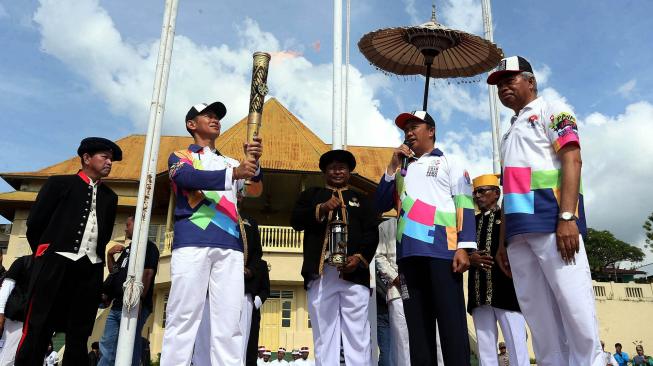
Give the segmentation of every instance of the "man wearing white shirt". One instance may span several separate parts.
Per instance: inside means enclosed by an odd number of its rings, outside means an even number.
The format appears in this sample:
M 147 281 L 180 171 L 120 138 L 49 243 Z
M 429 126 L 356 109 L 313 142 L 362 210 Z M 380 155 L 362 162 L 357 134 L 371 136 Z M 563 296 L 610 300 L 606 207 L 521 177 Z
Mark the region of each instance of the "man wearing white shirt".
M 502 178 L 504 199 L 502 225 L 503 238 L 494 259 L 508 276 L 512 276 L 520 308 L 532 332 L 535 355 L 539 366 L 604 366 L 601 348 L 589 265 L 583 241 L 587 231 L 581 182 L 581 148 L 576 117 L 568 108 L 538 96 L 537 82 L 530 63 L 524 57 L 514 56 L 503 59 L 497 69 L 488 76 L 487 84 L 496 85 L 501 103 L 514 111 L 510 127 L 503 136 L 501 146 Z
M 265 366 L 270 363 L 269 361 L 271 357 L 271 351 L 269 350 L 265 350 L 265 352 L 263 352 L 263 358 L 257 360 L 257 366 Z
M 295 361 L 295 365 L 298 366 L 315 366 L 314 360 L 308 359 L 309 353 L 309 347 L 305 346 L 301 348 L 300 353 L 301 358 Z
M 601 347 L 605 358 L 604 362 L 606 366 L 619 366 L 619 365 L 613 355 L 609 352 L 605 351 L 605 345 L 603 341 L 601 341 Z
M 52 342 L 50 340 L 47 351 L 46 355 L 43 361 L 43 366 L 58 366 L 59 361 L 59 357 L 58 352 L 54 351 Z
M 292 352 L 292 360 L 288 363 L 291 365 L 295 365 L 295 363 L 300 357 L 300 353 L 298 349 L 293 349 Z
M 260 365 L 263 361 L 264 354 L 266 350 L 265 346 L 259 346 L 257 350 L 257 354 L 256 365 Z
M 279 347 L 277 353 L 277 359 L 272 361 L 271 363 L 272 365 L 281 366 L 289 366 L 289 363 L 286 361 L 284 359 L 286 351 L 284 347 Z

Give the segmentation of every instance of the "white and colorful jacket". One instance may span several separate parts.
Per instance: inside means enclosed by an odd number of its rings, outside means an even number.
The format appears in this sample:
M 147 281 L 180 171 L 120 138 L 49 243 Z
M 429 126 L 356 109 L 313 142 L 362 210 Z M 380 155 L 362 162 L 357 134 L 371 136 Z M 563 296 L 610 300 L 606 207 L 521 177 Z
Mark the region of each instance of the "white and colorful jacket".
M 568 145 L 580 146 L 577 123 L 574 114 L 564 106 L 549 103 L 540 97 L 531 102 L 512 118 L 510 127 L 503 137 L 501 145 L 502 173 L 504 200 L 504 210 L 506 225 L 506 239 L 518 234 L 529 233 L 555 233 L 558 221 L 561 182 L 562 178 L 561 163 L 557 154 L 559 150 Z M 583 188 L 580 184 L 577 208 L 575 213 L 578 218 L 577 223 L 580 233 L 585 237 L 587 229 L 584 208 Z
M 233 169 L 240 164 L 237 160 L 222 155 L 217 151 L 213 151 L 208 147 L 202 147 L 193 144 L 186 149 L 173 152 L 170 156 L 168 162 L 172 188 L 176 198 L 173 250 L 177 248 L 190 246 L 199 247 L 215 247 L 243 251 L 243 244 L 240 231 L 237 204 L 237 192 L 243 188 L 244 180 L 233 181 L 232 175 Z M 261 182 L 261 173 L 259 168 L 255 177 L 250 180 L 254 182 Z
M 395 207 L 398 198 L 400 203 L 397 232 L 397 260 L 413 256 L 424 256 L 452 260 L 456 249 L 476 249 L 475 220 L 471 180 L 467 171 L 447 159 L 437 147 L 430 154 L 425 154 L 408 166 L 406 177 L 384 174 L 376 191 L 376 207 L 379 212 L 385 212 Z

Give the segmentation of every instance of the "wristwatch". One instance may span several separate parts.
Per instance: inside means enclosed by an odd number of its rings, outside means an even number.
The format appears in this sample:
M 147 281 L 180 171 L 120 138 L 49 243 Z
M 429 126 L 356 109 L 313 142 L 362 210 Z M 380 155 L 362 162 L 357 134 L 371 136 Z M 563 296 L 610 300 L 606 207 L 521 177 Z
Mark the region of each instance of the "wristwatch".
M 562 221 L 574 221 L 578 220 L 578 217 L 573 214 L 574 213 L 568 212 L 561 212 L 558 217 L 559 220 Z

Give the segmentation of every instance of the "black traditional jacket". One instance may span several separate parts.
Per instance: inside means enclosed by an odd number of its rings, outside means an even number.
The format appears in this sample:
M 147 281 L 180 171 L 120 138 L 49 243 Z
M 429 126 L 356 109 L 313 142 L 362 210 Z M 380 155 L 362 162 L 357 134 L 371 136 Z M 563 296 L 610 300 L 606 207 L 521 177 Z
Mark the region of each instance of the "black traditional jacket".
M 348 225 L 347 256 L 357 255 L 361 260 L 359 267 L 353 273 L 343 273 L 341 278 L 368 287 L 370 283 L 370 274 L 368 266 L 374 257 L 378 243 L 378 224 L 372 203 L 363 195 L 353 190 L 346 188 L 338 190 L 326 187 L 313 187 L 301 192 L 291 215 L 291 225 L 295 230 L 304 231 L 303 248 L 303 264 L 301 273 L 304 278 L 305 288 L 310 281 L 318 278 L 322 274 L 325 263 L 325 255 L 328 248 L 325 240 L 328 218 L 321 220 L 318 216 L 318 204 L 328 201 L 332 195 L 341 193 L 346 208 Z
M 252 218 L 243 216 L 241 220 L 243 224 L 244 233 L 247 243 L 247 260 L 244 265 L 252 272 L 252 277 L 245 280 L 245 293 L 253 296 L 260 296 L 262 303 L 269 297 L 270 289 L 268 267 L 267 262 L 262 259 L 262 249 L 259 230 L 257 222 Z
M 48 179 L 39 192 L 28 217 L 26 236 L 33 253 L 41 256 L 48 252 L 66 252 L 77 253 L 79 248 L 91 208 L 92 188 L 86 175 L 81 171 L 75 175 L 69 175 L 53 176 Z M 98 228 L 97 248 L 96 253 L 99 258 L 104 259 L 106 245 L 111 238 L 115 220 L 117 203 L 117 195 L 105 184 L 100 182 L 97 188 L 96 199 L 96 209 Z
M 503 273 L 496 262 L 489 271 L 472 266 L 469 270 L 468 279 L 468 300 L 467 311 L 471 314 L 474 308 L 484 305 L 490 305 L 497 308 L 512 311 L 520 311 L 512 280 Z M 489 211 L 476 215 L 477 238 L 478 248 L 479 252 L 484 250 L 495 258 L 499 245 L 499 236 L 501 220 L 501 211 L 499 208 L 493 211 Z

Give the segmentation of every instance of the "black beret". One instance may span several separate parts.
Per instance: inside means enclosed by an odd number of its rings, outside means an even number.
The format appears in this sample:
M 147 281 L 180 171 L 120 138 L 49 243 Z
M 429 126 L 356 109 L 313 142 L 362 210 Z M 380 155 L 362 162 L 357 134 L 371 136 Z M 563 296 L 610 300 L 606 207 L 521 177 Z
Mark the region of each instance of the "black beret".
M 324 172 L 327 165 L 334 161 L 345 163 L 349 166 L 349 170 L 352 171 L 356 168 L 356 161 L 353 154 L 351 152 L 344 150 L 331 150 L 321 155 L 319 162 L 319 167 L 322 172 Z
M 119 146 L 112 141 L 104 138 L 98 137 L 89 137 L 82 140 L 78 149 L 77 153 L 81 158 L 85 152 L 90 155 L 102 151 L 111 151 L 113 156 L 111 160 L 116 161 L 122 161 L 122 151 Z

